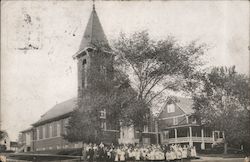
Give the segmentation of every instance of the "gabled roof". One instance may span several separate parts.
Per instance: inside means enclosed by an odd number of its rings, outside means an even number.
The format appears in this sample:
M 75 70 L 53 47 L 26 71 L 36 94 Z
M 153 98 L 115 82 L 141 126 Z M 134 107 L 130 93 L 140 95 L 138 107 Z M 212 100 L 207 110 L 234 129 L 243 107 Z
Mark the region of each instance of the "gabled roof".
M 172 100 L 185 114 L 190 115 L 188 114 L 192 114 L 194 113 L 193 106 L 193 100 L 191 98 L 181 97 L 174 97 L 174 99 L 169 98 L 171 99 L 169 100 Z M 162 107 L 160 111 L 157 116 L 159 117 L 166 107 L 168 105 L 169 101 L 168 99 L 165 104 Z
M 29 127 L 29 128 L 21 131 L 21 133 L 29 132 L 32 131 L 33 127 Z
M 94 6 L 89 19 L 83 36 L 81 41 L 79 49 L 77 53 L 79 53 L 79 51 L 82 51 L 88 47 L 91 47 L 91 44 L 100 42 L 104 44 L 108 44 L 108 41 L 104 32 L 102 26 L 100 22 Z
M 76 107 L 77 101 L 76 103 L 77 99 L 76 98 L 72 98 L 72 99 L 67 100 L 61 103 L 57 104 L 44 114 L 41 116 L 40 120 L 39 120 L 35 123 L 32 125 L 38 125 L 45 122 L 52 120 L 56 118 L 58 118 L 62 116 L 64 116 L 72 112 L 73 112 L 73 111 Z
M 194 113 L 193 106 L 193 100 L 190 98 L 181 97 L 177 97 L 177 100 L 176 105 L 183 110 L 186 114 L 190 114 Z

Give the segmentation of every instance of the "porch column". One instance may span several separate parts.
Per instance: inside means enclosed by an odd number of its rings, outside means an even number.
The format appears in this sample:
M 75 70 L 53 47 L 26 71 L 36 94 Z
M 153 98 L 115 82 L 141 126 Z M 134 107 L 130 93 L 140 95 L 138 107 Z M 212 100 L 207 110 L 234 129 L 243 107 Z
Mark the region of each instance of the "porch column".
M 202 127 L 201 130 L 201 149 L 204 150 L 205 148 L 204 134 L 204 131 Z
M 189 145 L 192 146 L 193 146 L 192 133 L 192 127 L 189 127 L 189 132 L 190 136 L 189 139 L 190 137 L 189 141 Z
M 216 132 L 212 131 L 212 138 L 213 142 L 212 147 L 212 149 L 215 144 L 215 133 Z
M 225 134 L 223 130 L 222 134 L 223 136 L 223 141 L 225 138 Z
M 175 142 L 176 144 L 178 139 L 176 138 L 178 138 L 177 135 L 177 129 L 175 127 L 174 132 L 175 130 Z
M 156 119 L 155 123 L 155 127 L 156 137 L 156 143 L 158 146 L 159 142 L 159 134 L 158 125 L 158 121 Z M 162 138 L 161 141 L 162 143 Z M 161 134 L 161 136 L 162 136 L 162 135 Z
M 212 131 L 212 135 L 213 143 L 215 143 L 215 133 L 216 132 Z

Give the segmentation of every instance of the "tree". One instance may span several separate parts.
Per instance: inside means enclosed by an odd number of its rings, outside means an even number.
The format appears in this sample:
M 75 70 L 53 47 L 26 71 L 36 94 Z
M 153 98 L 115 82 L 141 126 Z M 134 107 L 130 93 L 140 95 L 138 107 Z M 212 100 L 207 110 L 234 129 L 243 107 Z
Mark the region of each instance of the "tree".
M 6 132 L 0 130 L 0 140 L 1 140 L 5 137 L 6 133 Z
M 224 144 L 225 147 L 224 152 L 227 153 L 227 144 L 241 144 L 249 141 L 250 137 L 250 130 L 249 126 L 250 120 L 250 113 L 249 106 L 250 100 L 249 91 L 250 93 L 249 78 L 242 74 L 237 73 L 234 66 L 229 68 L 223 67 L 216 67 L 211 70 L 211 72 L 205 73 L 201 78 L 203 85 L 193 96 L 194 102 L 194 107 L 196 111 L 196 115 L 200 120 L 200 122 L 218 130 L 223 131 L 225 135 Z
M 141 108 L 137 108 L 137 118 L 139 117 L 144 118 L 151 117 L 153 110 L 149 110 L 147 115 L 143 117 L 144 108 L 151 108 L 157 106 L 154 104 L 165 100 L 164 94 L 170 90 L 173 91 L 177 91 L 181 90 L 188 91 L 189 86 L 195 86 L 195 76 L 199 69 L 203 64 L 201 58 L 206 48 L 206 44 L 199 44 L 194 41 L 186 45 L 179 44 L 172 36 L 164 40 L 155 40 L 149 37 L 148 31 L 139 31 L 141 32 L 136 32 L 130 36 L 126 36 L 125 34 L 121 34 L 117 41 L 116 40 L 113 46 L 113 52 L 115 56 L 115 67 L 121 70 L 128 75 L 131 81 L 131 86 L 137 92 L 136 98 L 138 102 L 142 101 L 143 105 Z M 135 120 L 134 124 L 141 133 L 142 131 L 143 125 L 140 120 Z
M 133 36 L 128 37 L 123 34 L 122 33 L 116 42 L 115 42 L 113 47 L 116 58 L 115 62 L 116 68 L 123 70 L 126 73 L 131 76 L 130 78 L 133 87 L 137 93 L 137 100 L 145 100 L 147 104 L 151 105 L 153 101 L 157 99 L 161 95 L 168 90 L 187 90 L 187 83 L 191 84 L 194 77 L 203 63 L 201 58 L 206 50 L 206 45 L 202 44 L 198 44 L 194 41 L 187 45 L 180 45 L 173 37 L 169 37 L 164 40 L 159 40 L 157 41 L 150 38 L 148 32 L 145 31 L 137 32 L 132 35 Z

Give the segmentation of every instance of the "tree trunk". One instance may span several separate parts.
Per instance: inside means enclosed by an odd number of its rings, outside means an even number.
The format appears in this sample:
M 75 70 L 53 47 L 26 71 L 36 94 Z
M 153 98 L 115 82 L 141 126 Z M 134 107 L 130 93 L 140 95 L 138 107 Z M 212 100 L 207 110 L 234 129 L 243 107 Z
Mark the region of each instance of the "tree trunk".
M 227 142 L 224 142 L 224 154 L 227 154 L 228 144 Z

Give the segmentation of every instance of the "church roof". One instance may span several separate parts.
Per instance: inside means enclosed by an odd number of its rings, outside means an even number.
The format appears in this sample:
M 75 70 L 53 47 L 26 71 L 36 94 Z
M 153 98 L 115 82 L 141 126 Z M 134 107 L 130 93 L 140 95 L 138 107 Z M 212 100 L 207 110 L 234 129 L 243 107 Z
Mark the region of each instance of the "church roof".
M 108 44 L 108 41 L 104 32 L 101 24 L 94 6 L 89 19 L 83 36 L 81 41 L 78 53 L 86 49 L 86 48 L 91 46 L 91 44 L 100 42 L 98 43 Z
M 72 99 L 67 100 L 61 103 L 57 104 L 49 110 L 44 114 L 41 116 L 40 120 L 39 120 L 35 123 L 32 125 L 38 125 L 52 120 L 56 120 L 55 119 L 66 115 L 69 114 L 75 109 L 77 102 L 76 103 L 77 99 L 76 98 L 72 98 Z

